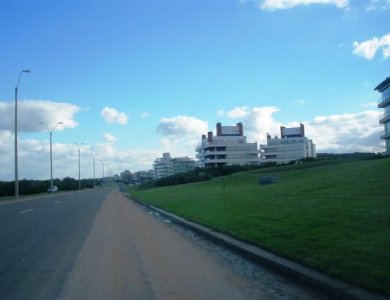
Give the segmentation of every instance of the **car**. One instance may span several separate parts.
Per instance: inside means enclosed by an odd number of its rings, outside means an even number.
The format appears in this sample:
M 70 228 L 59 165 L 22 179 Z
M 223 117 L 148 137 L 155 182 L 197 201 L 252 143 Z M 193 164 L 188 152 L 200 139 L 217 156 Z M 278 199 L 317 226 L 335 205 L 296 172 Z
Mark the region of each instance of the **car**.
M 49 193 L 54 193 L 58 192 L 58 188 L 55 186 L 51 186 L 53 187 L 49 187 L 48 192 Z

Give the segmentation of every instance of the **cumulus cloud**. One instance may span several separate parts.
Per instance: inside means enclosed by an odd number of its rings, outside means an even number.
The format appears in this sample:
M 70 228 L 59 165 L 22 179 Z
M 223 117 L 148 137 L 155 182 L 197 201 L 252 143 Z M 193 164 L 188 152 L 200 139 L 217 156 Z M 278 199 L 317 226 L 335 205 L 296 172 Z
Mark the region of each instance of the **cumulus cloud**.
M 208 124 L 204 121 L 194 117 L 184 116 L 176 116 L 178 117 L 166 118 L 161 119 L 157 127 L 157 131 L 163 135 L 163 137 L 161 140 L 161 145 L 164 152 L 168 151 L 177 153 L 183 155 L 190 149 L 191 153 L 193 154 L 196 146 L 199 142 L 202 134 L 206 134 L 208 130 Z
M 143 149 L 145 148 L 118 150 L 112 143 L 104 143 L 93 145 L 85 145 L 80 148 L 81 161 L 81 178 L 93 178 L 93 157 L 95 157 L 95 174 L 96 178 L 102 178 L 103 166 L 102 161 L 104 161 L 106 176 L 108 168 L 112 174 L 118 174 L 126 169 L 134 171 L 141 170 L 146 170 L 151 169 L 154 159 L 161 156 L 161 149 L 157 148 L 153 149 Z M 50 145 L 49 140 L 24 139 L 20 137 L 19 142 L 19 179 L 38 179 L 42 180 L 50 178 Z M 77 147 L 72 143 L 66 144 L 62 143 L 58 143 L 54 139 L 53 146 L 53 178 L 62 178 L 67 177 L 78 178 L 78 154 Z M 13 136 L 12 132 L 4 130 L 0 130 L 0 154 L 2 158 L 0 161 L 0 180 L 6 181 L 10 181 L 14 180 L 14 167 Z
M 73 128 L 79 125 L 74 119 L 75 114 L 80 111 L 80 107 L 69 103 L 63 103 L 41 100 L 26 100 L 18 102 L 18 127 L 19 131 L 30 132 L 45 130 L 44 126 L 37 124 L 40 122 L 44 122 L 50 129 L 55 126 L 59 122 L 63 123 L 56 128 L 59 130 L 66 128 Z M 2 116 L 0 119 L 0 130 L 14 130 L 14 102 L 0 102 L 0 115 Z
M 128 118 L 126 114 L 115 109 L 116 108 L 104 107 L 101 112 L 101 116 L 104 118 L 107 123 L 117 123 L 122 125 L 126 125 L 128 121 Z
M 50 179 L 50 145 L 49 140 L 41 141 L 33 139 L 27 139 L 19 138 L 18 164 L 19 178 L 34 179 Z M 78 167 L 76 162 L 73 167 L 73 160 L 68 159 L 73 151 L 74 145 L 72 144 L 67 145 L 59 144 L 54 141 L 52 145 L 53 155 L 53 178 L 70 176 L 71 175 L 76 179 L 76 173 L 73 175 L 73 169 L 76 171 Z M 14 180 L 14 169 L 13 165 L 14 161 L 13 140 L 13 133 L 3 130 L 0 133 L 0 153 L 2 157 L 0 161 L 0 180 Z M 63 172 L 66 168 L 67 172 Z
M 338 8 L 347 8 L 349 4 L 348 0 L 241 0 L 241 2 L 254 2 L 260 9 L 272 11 L 285 9 L 289 9 L 293 8 L 297 6 L 306 6 L 314 4 L 327 4 L 334 5 Z
M 334 152 L 338 153 L 347 152 L 376 152 L 380 151 L 381 145 L 379 134 L 381 127 L 378 122 L 380 112 L 370 110 L 352 114 L 343 114 L 324 116 L 318 116 L 311 121 L 305 122 L 305 128 L 307 135 L 316 142 L 318 151 L 327 152 Z
M 143 119 L 150 117 L 152 115 L 148 112 L 142 112 L 140 116 L 141 116 L 142 120 Z
M 232 110 L 226 113 L 229 118 L 240 118 L 244 117 L 249 114 L 249 107 L 245 106 L 243 107 L 237 107 Z
M 207 122 L 194 117 L 184 116 L 176 116 L 178 117 L 166 118 L 162 118 L 159 123 L 157 127 L 157 131 L 161 133 L 162 135 L 167 136 L 185 136 L 200 135 L 203 133 L 207 132 Z
M 382 54 L 385 59 L 389 58 L 390 56 L 390 33 L 388 33 L 380 38 L 376 37 L 374 37 L 371 39 L 364 41 L 360 43 L 356 41 L 353 42 L 353 54 L 360 56 L 368 60 L 372 60 L 378 51 L 382 50 Z
M 245 116 L 249 113 L 249 109 L 251 109 L 247 106 L 243 106 L 241 107 L 235 107 L 234 109 L 227 111 L 223 109 L 217 111 L 217 115 L 222 117 L 235 118 L 240 118 Z
M 369 4 L 368 5 L 366 10 L 369 11 L 380 9 L 381 10 L 385 10 L 390 8 L 390 0 L 371 0 Z
M 236 107 L 231 110 L 225 111 L 225 115 L 229 118 L 236 119 L 244 124 L 244 133 L 250 141 L 266 142 L 266 133 L 276 134 L 279 127 L 280 127 L 281 123 L 276 121 L 273 115 L 280 110 L 276 106 L 257 107 L 250 107 L 245 106 L 241 107 Z
M 117 138 L 111 134 L 107 133 L 104 133 L 103 137 L 105 141 L 109 143 L 113 143 L 117 141 Z
M 317 146 L 318 152 L 333 152 L 337 153 L 348 152 L 376 152 L 381 151 L 381 142 L 379 138 L 379 134 L 381 127 L 378 123 L 380 113 L 377 111 L 369 110 L 352 114 L 338 114 L 326 116 L 318 116 L 311 120 L 301 121 L 305 126 L 306 136 L 312 139 Z M 266 144 L 266 134 L 276 135 L 280 136 L 280 126 L 294 127 L 299 126 L 299 122 L 282 123 L 276 120 L 274 116 L 279 110 L 277 107 L 269 106 L 271 107 L 259 107 L 245 108 L 248 113 L 237 120 L 243 122 L 244 126 L 244 133 L 250 140 L 259 142 L 261 144 Z M 238 108 L 234 108 L 229 112 L 238 111 Z M 230 115 L 228 110 L 227 115 Z

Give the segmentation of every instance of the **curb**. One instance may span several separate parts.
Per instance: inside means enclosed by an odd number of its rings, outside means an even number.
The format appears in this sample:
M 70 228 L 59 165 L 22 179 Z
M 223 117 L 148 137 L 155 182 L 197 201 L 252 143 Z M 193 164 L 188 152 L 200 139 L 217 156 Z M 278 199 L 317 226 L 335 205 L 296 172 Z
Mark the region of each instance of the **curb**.
M 380 295 L 370 291 L 363 289 L 308 268 L 299 264 L 275 255 L 251 244 L 235 239 L 229 236 L 178 216 L 153 206 L 133 197 L 127 193 L 125 194 L 128 198 L 152 210 L 169 219 L 173 222 L 181 225 L 215 242 L 232 250 L 250 260 L 257 263 L 271 267 L 300 281 L 309 284 L 314 287 L 321 289 L 335 299 L 368 300 L 385 300 L 390 298 L 384 295 Z

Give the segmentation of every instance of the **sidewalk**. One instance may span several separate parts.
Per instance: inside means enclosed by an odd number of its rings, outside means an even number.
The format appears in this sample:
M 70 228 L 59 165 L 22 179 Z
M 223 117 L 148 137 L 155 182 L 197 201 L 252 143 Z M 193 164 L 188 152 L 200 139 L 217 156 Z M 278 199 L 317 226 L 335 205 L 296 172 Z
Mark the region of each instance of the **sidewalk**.
M 277 270 L 324 291 L 336 299 L 373 300 L 384 300 L 390 298 L 385 296 L 374 293 L 341 281 L 283 258 L 277 256 L 260 248 L 236 239 L 222 233 L 213 230 L 201 225 L 165 211 L 141 201 L 133 197 L 126 193 L 127 197 L 171 220 L 172 221 L 208 238 L 213 241 L 226 247 L 236 252 L 250 260 L 260 264 L 269 266 Z

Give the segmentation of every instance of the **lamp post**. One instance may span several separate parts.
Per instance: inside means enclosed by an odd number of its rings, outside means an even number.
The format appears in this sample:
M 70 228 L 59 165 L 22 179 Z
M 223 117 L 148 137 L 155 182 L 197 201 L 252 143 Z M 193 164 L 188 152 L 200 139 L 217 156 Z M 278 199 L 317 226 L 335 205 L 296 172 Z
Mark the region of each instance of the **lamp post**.
M 102 185 L 104 182 L 104 168 L 105 168 L 104 164 L 104 160 L 100 160 L 100 161 L 102 164 L 103 177 L 102 178 Z
M 75 143 L 73 144 L 77 145 L 78 149 L 78 161 L 79 177 L 79 190 L 81 190 L 81 179 L 80 175 L 81 173 L 80 169 L 81 171 L 80 164 L 80 148 L 83 144 L 84 146 L 84 143 Z
M 106 174 L 107 182 L 111 182 L 110 174 L 110 170 L 109 172 L 110 168 L 110 165 L 107 165 L 106 163 Z
M 92 155 L 93 161 L 93 177 L 94 179 L 93 184 L 93 188 L 97 187 L 96 186 L 96 182 L 95 169 L 95 155 L 97 154 L 93 153 L 90 155 Z
M 14 145 L 15 151 L 14 149 L 15 160 L 14 158 L 15 166 L 15 197 L 19 197 L 19 192 L 18 171 L 18 143 L 17 139 L 18 133 L 18 125 L 17 114 L 18 108 L 17 104 L 18 96 L 18 89 L 22 73 L 30 73 L 30 70 L 22 70 L 20 72 L 17 84 L 15 88 L 15 107 L 14 128 L 14 139 L 15 137 Z
M 53 186 L 53 173 L 52 156 L 52 131 L 54 131 L 57 126 L 63 124 L 63 122 L 57 122 L 53 128 L 51 129 L 47 126 L 45 122 L 39 122 L 39 124 L 44 126 L 49 132 L 50 136 L 50 189 L 52 192 Z

